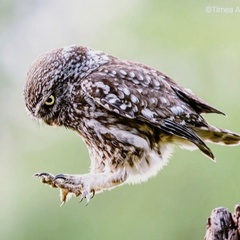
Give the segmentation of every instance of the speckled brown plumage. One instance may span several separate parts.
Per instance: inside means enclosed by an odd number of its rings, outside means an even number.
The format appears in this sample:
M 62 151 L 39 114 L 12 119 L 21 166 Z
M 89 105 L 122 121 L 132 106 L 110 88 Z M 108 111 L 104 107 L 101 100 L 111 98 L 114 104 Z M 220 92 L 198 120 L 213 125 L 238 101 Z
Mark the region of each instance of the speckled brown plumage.
M 41 55 L 33 64 L 28 73 L 24 93 L 27 108 L 34 118 L 42 119 L 47 124 L 67 127 L 79 133 L 89 150 L 91 161 L 91 170 L 89 174 L 75 175 L 60 174 L 55 176 L 47 173 L 37 174 L 44 182 L 61 189 L 63 202 L 65 202 L 70 192 L 89 201 L 92 193 L 112 188 L 123 183 L 134 183 L 144 181 L 153 176 L 167 163 L 172 151 L 173 145 L 177 144 L 183 147 L 197 147 L 207 156 L 214 160 L 212 152 L 204 141 L 208 141 L 221 144 L 234 145 L 239 144 L 240 136 L 227 130 L 223 130 L 210 125 L 202 118 L 202 113 L 222 113 L 190 92 L 176 84 L 173 80 L 157 70 L 142 64 L 121 60 L 99 51 L 95 51 L 85 47 L 71 46 L 54 50 Z

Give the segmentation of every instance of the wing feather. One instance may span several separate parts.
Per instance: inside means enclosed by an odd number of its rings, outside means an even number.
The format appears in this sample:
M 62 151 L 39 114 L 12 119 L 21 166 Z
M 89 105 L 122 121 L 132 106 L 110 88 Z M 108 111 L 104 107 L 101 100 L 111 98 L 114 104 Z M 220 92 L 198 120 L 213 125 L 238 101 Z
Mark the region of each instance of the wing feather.
M 182 93 L 179 89 L 177 93 L 177 85 L 173 86 L 166 80 L 166 76 L 162 75 L 154 70 L 139 67 L 138 72 L 136 72 L 136 68 L 128 65 L 124 66 L 111 66 L 111 65 L 100 69 L 82 80 L 81 87 L 86 94 L 96 102 L 108 110 L 130 119 L 137 119 L 146 122 L 155 126 L 170 134 L 175 135 L 188 140 L 198 146 L 198 148 L 211 158 L 214 158 L 211 151 L 194 131 L 192 128 L 196 126 L 206 126 L 207 124 L 200 114 L 202 112 L 216 112 L 213 108 L 191 96 L 187 97 L 186 93 Z M 198 105 L 197 108 L 193 106 Z

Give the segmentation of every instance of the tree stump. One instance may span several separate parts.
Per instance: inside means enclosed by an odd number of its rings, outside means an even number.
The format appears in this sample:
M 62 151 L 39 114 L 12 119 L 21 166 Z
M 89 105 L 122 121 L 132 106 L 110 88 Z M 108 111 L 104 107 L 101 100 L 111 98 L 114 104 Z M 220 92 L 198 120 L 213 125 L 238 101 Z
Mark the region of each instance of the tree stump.
M 223 207 L 216 208 L 212 210 L 210 217 L 208 219 L 206 229 L 206 234 L 204 240 L 240 240 L 240 220 L 239 222 L 240 214 L 240 204 L 236 204 L 235 208 L 233 213 L 230 213 L 228 209 Z

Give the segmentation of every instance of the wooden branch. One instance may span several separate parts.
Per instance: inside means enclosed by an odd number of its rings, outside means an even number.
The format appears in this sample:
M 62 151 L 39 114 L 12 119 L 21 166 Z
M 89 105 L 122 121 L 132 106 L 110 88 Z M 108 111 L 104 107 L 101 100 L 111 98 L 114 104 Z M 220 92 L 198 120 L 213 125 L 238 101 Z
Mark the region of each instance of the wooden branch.
M 207 227 L 205 238 L 203 239 L 208 240 L 240 240 L 240 204 L 236 204 L 235 208 L 233 213 L 230 213 L 227 208 L 221 207 L 213 209 L 209 218 L 208 219 L 206 229 Z

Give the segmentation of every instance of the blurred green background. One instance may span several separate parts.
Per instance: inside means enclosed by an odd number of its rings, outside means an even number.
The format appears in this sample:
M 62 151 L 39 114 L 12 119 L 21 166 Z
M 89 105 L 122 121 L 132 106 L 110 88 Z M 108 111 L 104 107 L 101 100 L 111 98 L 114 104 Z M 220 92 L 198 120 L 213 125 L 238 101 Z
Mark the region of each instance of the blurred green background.
M 55 173 L 84 173 L 88 171 L 89 159 L 86 147 L 74 132 L 59 128 L 43 126 L 30 119 L 26 113 L 22 93 L 28 67 L 39 54 L 51 49 L 74 44 L 82 45 L 101 50 L 121 58 L 138 61 L 152 66 L 162 71 L 184 86 L 190 89 L 214 106 L 227 113 L 228 118 L 218 115 L 205 116 L 214 125 L 240 132 L 240 112 L 239 108 L 240 96 L 240 11 L 232 12 L 227 9 L 240 7 L 240 0 L 196 1 L 123 0 L 119 1 L 101 0 L 40 0 L 5 0 L 0 2 L 0 130 L 0 231 L 1 239 L 13 240 L 40 239 L 107 239 L 137 239 L 203 239 L 206 220 L 214 207 L 225 206 L 232 210 L 233 206 L 240 201 L 239 177 L 240 159 L 240 147 L 233 148 L 211 145 L 217 159 L 217 164 L 212 163 L 198 151 L 190 152 L 177 148 L 169 164 L 154 178 L 140 185 L 120 187 L 96 196 L 87 207 L 74 198 L 60 208 L 59 191 L 45 186 L 31 176 L 36 172 L 45 171 Z

